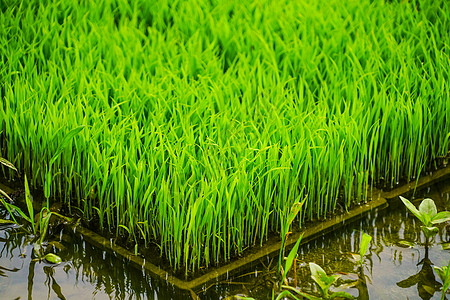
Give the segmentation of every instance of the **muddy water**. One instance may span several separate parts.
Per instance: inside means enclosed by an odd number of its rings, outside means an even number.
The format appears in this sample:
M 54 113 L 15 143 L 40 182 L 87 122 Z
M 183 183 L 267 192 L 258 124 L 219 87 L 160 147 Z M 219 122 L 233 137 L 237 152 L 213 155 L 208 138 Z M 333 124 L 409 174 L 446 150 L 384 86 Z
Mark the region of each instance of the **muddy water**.
M 288 284 L 309 293 L 319 295 L 317 289 L 310 277 L 308 263 L 313 262 L 323 267 L 328 274 L 336 273 L 342 276 L 342 282 L 351 285 L 346 291 L 359 299 L 440 299 L 440 290 L 441 283 L 431 266 L 445 266 L 450 260 L 450 250 L 443 250 L 442 244 L 450 242 L 450 224 L 440 225 L 440 232 L 428 248 L 424 244 L 425 238 L 421 232 L 419 223 L 401 204 L 392 204 L 385 211 L 373 212 L 361 220 L 347 225 L 340 230 L 325 235 L 313 241 L 301 246 L 295 266 L 296 272 L 290 271 L 288 278 Z M 0 225 L 0 299 L 192 299 L 191 295 L 150 276 L 144 271 L 132 265 L 120 257 L 97 248 L 93 247 L 65 228 L 49 238 L 48 248 L 62 257 L 63 263 L 56 265 L 36 260 L 31 242 L 23 230 L 14 226 Z M 237 295 L 251 297 L 258 299 L 271 299 L 275 284 L 279 278 L 276 256 L 265 258 L 256 264 L 242 271 L 240 275 L 230 278 L 218 278 L 216 282 L 195 291 L 201 299 L 222 299 Z M 424 197 L 429 197 L 435 200 L 440 210 L 450 210 L 450 180 L 415 194 L 415 205 Z M 370 234 L 373 239 L 361 270 L 351 254 L 359 252 L 359 243 L 362 232 Z M 0 210 L 0 219 L 7 213 Z

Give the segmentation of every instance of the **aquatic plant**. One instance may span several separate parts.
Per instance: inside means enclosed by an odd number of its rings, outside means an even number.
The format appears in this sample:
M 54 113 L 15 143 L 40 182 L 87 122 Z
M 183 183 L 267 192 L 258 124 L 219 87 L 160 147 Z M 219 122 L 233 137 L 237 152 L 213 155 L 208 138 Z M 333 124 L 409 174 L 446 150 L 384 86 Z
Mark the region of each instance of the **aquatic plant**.
M 262 245 L 270 233 L 281 232 L 281 219 L 292 205 L 308 195 L 304 208 L 294 221 L 300 227 L 304 219 L 322 219 L 336 211 L 369 200 L 371 186 L 376 183 L 394 186 L 400 179 L 413 180 L 449 152 L 448 55 L 448 38 L 449 2 L 444 0 L 429 1 L 418 9 L 411 1 L 354 1 L 344 7 L 336 0 L 321 6 L 314 1 L 202 1 L 103 1 L 97 2 L 31 0 L 22 6 L 20 1 L 2 7 L 0 17 L 0 98 L 0 153 L 30 177 L 30 186 L 44 189 L 47 199 L 64 199 L 70 212 L 80 212 L 86 221 L 94 220 L 97 228 L 139 244 L 139 250 L 155 243 L 174 269 L 195 270 L 225 261 L 254 245 Z M 86 126 L 55 156 L 67 135 L 80 126 Z
M 367 252 L 367 251 L 369 247 L 371 239 L 372 241 L 372 236 L 366 233 L 363 233 L 360 244 L 360 253 L 359 251 L 360 259 L 360 265 L 362 266 L 364 262 L 364 257 Z
M 52 263 L 60 263 L 62 258 L 52 253 L 44 253 L 43 246 L 48 230 L 51 217 L 56 216 L 68 222 L 72 221 L 72 219 L 64 216 L 56 212 L 50 211 L 49 207 L 44 206 L 38 215 L 37 221 L 35 220 L 34 209 L 31 195 L 26 174 L 24 176 L 25 201 L 28 214 L 25 213 L 17 206 L 11 203 L 15 202 L 4 191 L 0 189 L 0 201 L 7 210 L 11 219 L 13 220 L 9 221 L 0 219 L 4 223 L 13 223 L 22 226 L 22 223 L 16 220 L 15 213 L 18 213 L 25 221 L 29 223 L 32 229 L 32 233 L 36 239 L 34 243 L 34 251 L 39 260 L 44 259 Z M 13 164 L 2 158 L 0 158 L 0 162 L 6 166 L 16 171 L 17 171 Z M 4 198 L 10 201 L 10 203 L 6 202 Z
M 439 267 L 435 266 L 433 267 L 435 271 L 438 275 L 439 277 L 442 281 L 442 289 L 441 300 L 442 300 L 446 299 L 445 295 L 447 291 L 450 287 L 450 261 L 448 266 L 445 266 Z
M 420 220 L 422 224 L 421 228 L 426 238 L 426 243 L 428 244 L 430 239 L 438 233 L 439 229 L 433 225 L 442 223 L 446 222 L 450 220 L 450 212 L 448 211 L 437 212 L 436 206 L 433 200 L 428 198 L 424 199 L 420 204 L 418 209 L 407 199 L 401 196 L 400 197 L 401 200 L 408 209 L 410 211 Z
M 294 295 L 299 295 L 308 299 L 313 300 L 328 299 L 341 298 L 350 299 L 354 299 L 354 297 L 348 293 L 343 291 L 331 292 L 329 291 L 331 286 L 340 278 L 340 274 L 335 274 L 328 276 L 324 270 L 318 265 L 314 263 L 309 263 L 311 273 L 311 277 L 319 288 L 321 294 L 321 298 L 304 292 L 292 287 L 288 286 L 283 286 L 283 288 L 288 289 L 278 295 L 277 300 L 282 299 L 286 296 L 294 297 L 292 298 L 296 299 L 300 299 Z

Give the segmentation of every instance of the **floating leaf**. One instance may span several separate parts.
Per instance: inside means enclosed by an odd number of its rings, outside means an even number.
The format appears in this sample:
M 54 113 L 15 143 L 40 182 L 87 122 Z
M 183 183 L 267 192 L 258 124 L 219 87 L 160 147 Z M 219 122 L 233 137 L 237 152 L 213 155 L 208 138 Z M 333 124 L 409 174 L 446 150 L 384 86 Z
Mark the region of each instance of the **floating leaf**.
M 58 264 L 62 262 L 62 259 L 58 256 L 52 253 L 49 253 L 44 256 L 44 259 L 48 261 L 49 263 Z

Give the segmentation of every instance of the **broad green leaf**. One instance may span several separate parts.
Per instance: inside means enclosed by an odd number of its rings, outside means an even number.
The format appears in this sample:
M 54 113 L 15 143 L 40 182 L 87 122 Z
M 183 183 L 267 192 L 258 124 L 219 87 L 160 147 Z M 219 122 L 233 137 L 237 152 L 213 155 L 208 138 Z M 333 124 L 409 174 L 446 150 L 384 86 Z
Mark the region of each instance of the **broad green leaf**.
M 364 232 L 361 239 L 360 248 L 360 259 L 361 265 L 363 262 L 363 258 L 364 256 L 367 252 L 369 246 L 372 239 L 373 238 L 369 235 L 365 233 Z
M 432 217 L 431 222 L 433 224 L 437 224 L 445 222 L 450 221 L 450 212 L 448 211 L 443 211 L 438 213 Z
M 54 264 L 58 264 L 62 262 L 62 259 L 58 256 L 52 253 L 49 253 L 44 256 L 44 257 L 47 261 Z
M 437 209 L 435 204 L 433 200 L 429 198 L 427 198 L 423 200 L 419 206 L 419 212 L 423 215 L 427 215 L 431 218 L 430 219 L 435 215 L 437 214 Z
M 301 240 L 303 236 L 303 232 L 298 239 L 294 246 L 289 253 L 289 254 L 286 261 L 284 273 L 281 282 L 284 282 L 285 278 L 286 278 L 287 274 L 292 266 L 294 260 L 298 252 L 298 248 L 300 244 Z
M 441 245 L 443 250 L 450 250 L 450 242 L 446 242 L 448 243 L 442 243 Z
M 324 270 L 318 265 L 314 263 L 309 263 L 309 265 L 311 272 L 311 276 L 313 280 L 317 283 L 323 292 L 327 290 L 327 284 L 324 279 L 328 277 Z
M 327 289 L 331 287 L 331 285 L 337 281 L 341 276 L 341 275 L 336 274 L 334 275 L 328 276 L 324 276 L 323 279 L 327 286 Z
M 405 205 L 420 221 L 425 224 L 424 221 L 424 219 L 422 215 L 411 202 L 407 199 L 401 196 L 399 196 L 401 200 Z

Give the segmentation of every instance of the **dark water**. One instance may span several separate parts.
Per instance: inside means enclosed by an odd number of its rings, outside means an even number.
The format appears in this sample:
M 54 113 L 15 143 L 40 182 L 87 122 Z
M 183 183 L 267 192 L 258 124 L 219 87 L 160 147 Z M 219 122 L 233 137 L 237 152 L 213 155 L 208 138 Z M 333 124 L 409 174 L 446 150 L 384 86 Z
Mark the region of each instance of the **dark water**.
M 450 224 L 439 226 L 440 231 L 428 248 L 424 244 L 425 238 L 421 232 L 419 222 L 401 205 L 392 205 L 383 212 L 375 212 L 359 221 L 346 225 L 343 229 L 323 236 L 300 247 L 295 275 L 292 270 L 288 277 L 289 285 L 310 293 L 318 293 L 310 275 L 308 263 L 313 262 L 323 267 L 328 274 L 339 272 L 344 280 L 358 284 L 345 290 L 359 299 L 440 299 L 440 287 L 441 283 L 431 266 L 447 266 L 450 260 L 450 250 L 442 250 L 442 242 L 450 242 Z M 145 271 L 132 265 L 120 257 L 93 247 L 65 229 L 49 237 L 48 249 L 62 257 L 63 263 L 57 265 L 36 261 L 32 244 L 28 237 L 20 228 L 0 225 L 0 299 L 192 299 L 190 295 L 148 275 Z M 271 299 L 274 285 L 279 277 L 276 256 L 266 258 L 231 278 L 218 278 L 216 282 L 195 291 L 201 299 L 222 299 L 236 295 L 253 297 L 257 299 Z M 429 197 L 435 200 L 440 210 L 450 210 L 450 180 L 415 194 L 416 198 Z M 359 252 L 359 240 L 363 231 L 371 235 L 373 239 L 362 270 L 349 254 Z M 4 217 L 5 212 L 0 210 L 0 217 Z

